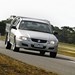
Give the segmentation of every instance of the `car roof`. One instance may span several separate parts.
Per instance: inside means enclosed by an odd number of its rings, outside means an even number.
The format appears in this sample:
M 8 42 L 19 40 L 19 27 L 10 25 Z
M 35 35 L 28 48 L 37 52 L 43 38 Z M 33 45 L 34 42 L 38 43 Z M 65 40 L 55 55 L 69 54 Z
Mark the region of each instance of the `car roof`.
M 17 16 L 17 18 L 21 19 L 22 20 L 33 21 L 45 23 L 49 24 L 51 23 L 47 20 L 34 18 L 26 17 Z

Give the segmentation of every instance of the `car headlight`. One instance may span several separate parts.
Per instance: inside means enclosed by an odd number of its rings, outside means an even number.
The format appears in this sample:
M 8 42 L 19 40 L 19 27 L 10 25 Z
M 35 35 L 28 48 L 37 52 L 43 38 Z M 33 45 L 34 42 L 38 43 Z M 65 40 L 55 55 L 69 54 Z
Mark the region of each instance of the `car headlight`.
M 49 43 L 54 45 L 55 43 L 55 41 L 49 41 L 51 42 Z
M 29 40 L 29 38 L 24 36 L 21 36 L 20 39 L 25 40 Z
M 55 43 L 55 41 L 48 41 L 48 43 L 54 45 Z

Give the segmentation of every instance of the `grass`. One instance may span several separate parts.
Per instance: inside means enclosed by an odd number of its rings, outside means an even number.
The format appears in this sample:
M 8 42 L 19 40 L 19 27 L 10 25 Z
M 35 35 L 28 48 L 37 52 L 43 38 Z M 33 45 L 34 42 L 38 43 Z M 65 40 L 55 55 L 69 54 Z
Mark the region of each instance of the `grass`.
M 11 58 L 2 54 L 0 54 L 0 75 L 57 75 L 57 74 L 52 72 L 48 72 L 42 69 L 38 68 L 34 66 L 29 65 L 29 64 L 24 63 Z
M 75 44 L 63 43 L 60 42 L 59 45 L 71 47 L 74 47 L 75 49 Z
M 71 52 L 73 53 L 66 51 L 68 49 L 60 48 L 59 49 L 58 53 L 61 54 L 69 56 L 75 57 L 75 53 Z
M 69 56 L 75 57 L 75 45 L 73 44 L 61 43 L 59 43 L 58 52 L 59 54 L 63 54 Z
M 5 40 L 5 36 L 0 36 L 0 40 Z

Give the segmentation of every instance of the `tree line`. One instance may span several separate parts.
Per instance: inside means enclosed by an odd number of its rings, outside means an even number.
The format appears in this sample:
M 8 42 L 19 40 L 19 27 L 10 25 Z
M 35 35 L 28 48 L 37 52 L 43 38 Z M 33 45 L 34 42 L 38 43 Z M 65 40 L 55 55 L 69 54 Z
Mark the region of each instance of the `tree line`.
M 72 28 L 67 26 L 64 26 L 60 28 L 56 26 L 51 25 L 53 26 L 52 27 L 53 31 L 59 32 L 57 33 L 59 34 L 55 36 L 58 38 L 59 42 L 69 43 L 74 44 L 75 44 L 75 27 Z M 0 22 L 0 35 L 5 35 L 5 33 L 6 23 L 10 23 L 11 20 L 7 19 L 8 20 L 4 20 Z
M 10 24 L 13 19 L 7 18 L 9 19 L 0 21 L 0 35 L 4 36 L 5 35 L 6 23 L 9 23 Z
M 2 22 L 0 22 L 0 35 L 3 35 L 1 36 L 5 35 L 5 33 L 6 23 Z
M 58 32 L 58 35 L 56 36 L 60 42 L 69 43 L 70 43 L 73 44 L 71 43 L 75 44 L 75 27 L 72 28 L 68 26 L 64 26 L 60 28 L 56 26 L 54 28 L 53 24 L 52 27 L 54 31 Z

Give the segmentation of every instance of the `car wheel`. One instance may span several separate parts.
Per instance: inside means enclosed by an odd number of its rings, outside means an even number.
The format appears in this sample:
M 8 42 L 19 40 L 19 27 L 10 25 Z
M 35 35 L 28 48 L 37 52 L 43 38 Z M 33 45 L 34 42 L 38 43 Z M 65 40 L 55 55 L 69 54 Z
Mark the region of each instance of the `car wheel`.
M 50 52 L 50 57 L 55 58 L 57 54 L 57 52 Z
M 16 47 L 16 39 L 14 37 L 14 42 L 12 46 L 13 50 L 13 51 L 18 52 L 19 52 L 19 47 Z
M 45 53 L 45 51 L 40 51 L 40 55 L 42 55 L 42 57 Z
M 8 34 L 6 34 L 5 45 L 6 50 L 7 49 L 11 49 L 11 45 L 9 40 L 8 42 Z
M 6 49 L 11 49 L 11 45 L 9 41 L 7 41 L 5 45 Z

